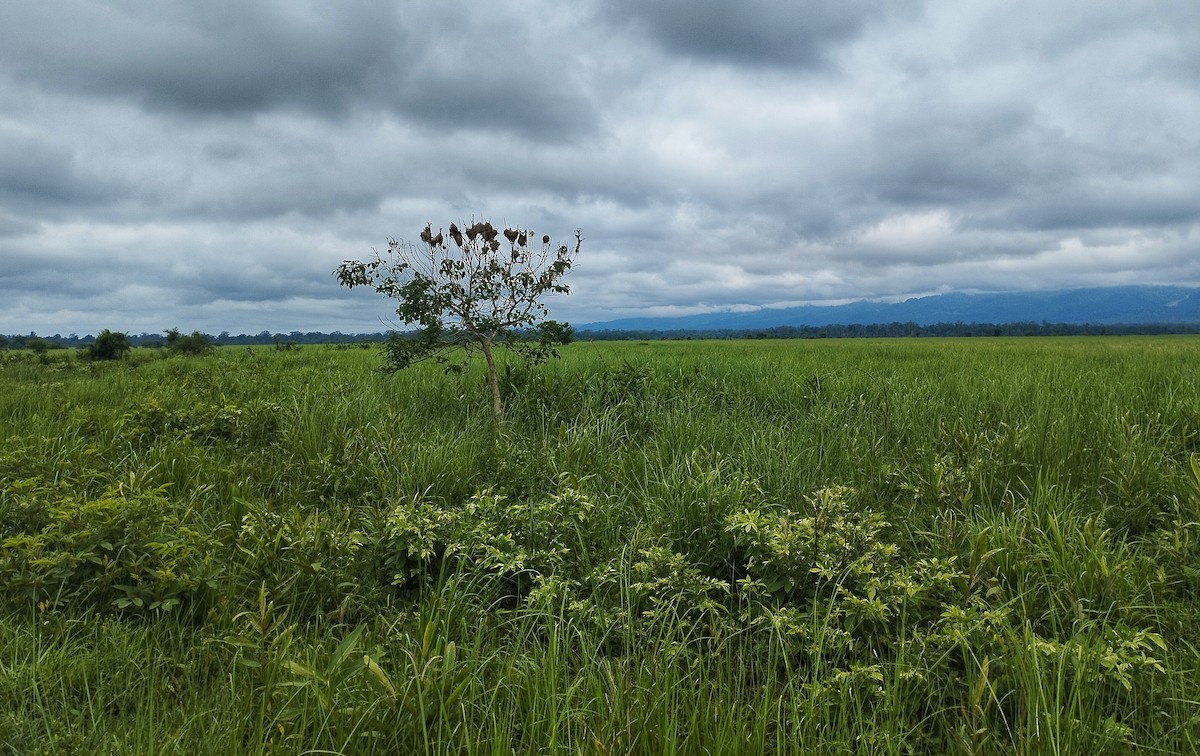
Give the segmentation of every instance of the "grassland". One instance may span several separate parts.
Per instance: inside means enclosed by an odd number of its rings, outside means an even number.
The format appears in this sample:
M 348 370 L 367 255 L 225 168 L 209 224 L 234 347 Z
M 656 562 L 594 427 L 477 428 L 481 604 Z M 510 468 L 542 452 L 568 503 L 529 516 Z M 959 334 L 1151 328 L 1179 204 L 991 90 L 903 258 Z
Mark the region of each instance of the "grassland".
M 374 350 L 226 348 L 200 358 L 164 358 L 144 349 L 120 363 L 83 363 L 66 354 L 0 356 L 0 753 L 1126 753 L 1195 753 L 1200 740 L 1200 339 L 1166 338 L 614 343 L 570 345 L 561 360 L 535 370 L 506 369 L 507 423 L 496 429 L 481 372 L 444 376 L 434 365 L 384 377 Z

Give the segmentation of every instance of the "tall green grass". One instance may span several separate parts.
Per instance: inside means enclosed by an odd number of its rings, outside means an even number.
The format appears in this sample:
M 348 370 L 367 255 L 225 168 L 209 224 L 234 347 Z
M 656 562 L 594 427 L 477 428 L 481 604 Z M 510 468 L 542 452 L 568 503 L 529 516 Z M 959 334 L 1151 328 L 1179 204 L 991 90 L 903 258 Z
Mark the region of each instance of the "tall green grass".
M 1170 338 L 578 343 L 541 368 L 501 367 L 508 420 L 495 427 L 481 369 L 449 376 L 428 365 L 388 377 L 374 351 L 316 346 L 287 351 L 225 348 L 201 358 L 165 358 L 140 350 L 118 364 L 0 355 L 0 748 L 8 752 L 243 753 L 1053 753 L 1196 752 L 1200 735 L 1200 379 L 1200 340 Z

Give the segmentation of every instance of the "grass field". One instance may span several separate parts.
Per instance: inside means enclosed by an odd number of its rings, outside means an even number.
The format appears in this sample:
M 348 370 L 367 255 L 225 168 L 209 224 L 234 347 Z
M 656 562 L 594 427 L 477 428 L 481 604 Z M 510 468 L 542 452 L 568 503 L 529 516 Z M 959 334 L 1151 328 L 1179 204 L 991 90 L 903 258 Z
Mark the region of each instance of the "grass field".
M 84 363 L 65 353 L 0 355 L 0 753 L 1023 753 L 1028 754 L 1197 753 L 1200 736 L 1200 338 L 1143 338 L 577 343 L 539 370 L 505 369 L 506 424 L 496 429 L 481 371 L 445 376 L 433 365 L 385 377 L 375 350 L 223 348 L 203 358 L 165 357 L 141 349 L 120 363 Z

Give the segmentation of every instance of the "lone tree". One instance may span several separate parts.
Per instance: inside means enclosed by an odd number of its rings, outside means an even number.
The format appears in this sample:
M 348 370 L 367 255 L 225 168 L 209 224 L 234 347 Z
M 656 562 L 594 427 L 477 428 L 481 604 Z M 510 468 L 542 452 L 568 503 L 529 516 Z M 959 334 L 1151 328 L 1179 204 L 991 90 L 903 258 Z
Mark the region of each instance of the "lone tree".
M 421 232 L 419 245 L 390 239 L 387 254 L 367 261 L 346 261 L 333 272 L 345 287 L 366 286 L 399 302 L 396 313 L 405 325 L 417 327 L 412 335 L 391 334 L 385 352 L 388 369 L 395 371 L 428 359 L 448 364 L 451 350 L 462 349 L 464 361 L 478 348 L 487 363 L 487 376 L 496 420 L 504 418 L 494 353 L 497 347 L 505 345 L 534 363 L 556 354 L 555 346 L 570 342 L 571 326 L 546 319 L 550 312 L 542 302 L 543 295 L 570 292 L 560 280 L 570 269 L 583 241 L 577 229 L 573 246 L 553 246 L 549 236 L 541 236 L 539 245 L 532 231 L 510 228 L 499 231 L 489 222 L 477 222 L 461 229 L 452 222 L 447 233 L 433 231 L 429 225 Z M 463 363 L 451 363 L 449 370 L 461 369 Z
M 84 358 L 90 361 L 106 361 L 117 360 L 130 351 L 131 347 L 126 333 L 112 331 L 105 329 L 98 334 L 93 342 L 84 349 Z

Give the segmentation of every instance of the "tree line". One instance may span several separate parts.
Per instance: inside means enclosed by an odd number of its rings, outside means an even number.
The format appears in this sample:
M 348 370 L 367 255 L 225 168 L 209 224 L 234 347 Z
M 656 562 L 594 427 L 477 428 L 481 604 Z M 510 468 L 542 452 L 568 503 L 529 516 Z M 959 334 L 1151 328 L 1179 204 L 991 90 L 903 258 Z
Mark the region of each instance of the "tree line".
M 953 337 L 1073 336 L 1136 335 L 1172 335 L 1200 333 L 1200 323 L 1126 324 L 1082 324 L 1035 322 L 992 323 L 960 322 L 924 325 L 913 322 L 893 322 L 881 324 L 834 324 L 818 326 L 781 326 L 764 329 L 732 329 L 598 330 L 582 329 L 575 332 L 575 339 L 583 341 L 632 340 L 739 339 L 795 339 Z
M 213 346 L 245 346 L 291 344 L 330 344 L 387 341 L 388 333 L 346 334 L 336 331 L 328 333 L 314 331 L 306 332 L 295 331 L 274 333 L 269 331 L 263 331 L 256 334 L 243 334 L 232 335 L 225 330 L 218 334 L 200 334 Z M 90 334 L 81 336 L 73 333 L 66 336 L 59 334 L 41 336 L 34 332 L 27 334 L 0 334 L 0 349 L 22 350 L 27 349 L 42 350 L 86 347 L 94 343 L 97 337 Z M 171 330 L 165 332 L 153 333 L 126 334 L 128 342 L 132 347 L 162 348 L 168 345 Z
M 894 322 L 883 324 L 835 324 L 820 326 L 782 326 L 765 329 L 722 329 L 608 330 L 584 329 L 573 332 L 575 341 L 722 339 L 811 339 L 844 338 L 1054 336 L 1173 335 L 1200 334 L 1200 323 L 1126 324 L 1076 324 L 1036 322 L 990 323 L 940 323 L 928 325 Z M 278 346 L 320 344 L 373 344 L 389 341 L 390 332 L 346 334 L 339 331 L 328 332 L 312 331 L 271 332 L 265 330 L 254 334 L 221 332 L 217 334 L 200 334 L 213 346 Z M 0 334 L 0 349 L 33 350 L 87 347 L 95 342 L 95 335 L 57 334 L 42 336 L 32 332 L 28 334 Z M 162 333 L 126 334 L 131 347 L 163 348 L 167 346 L 167 336 Z

